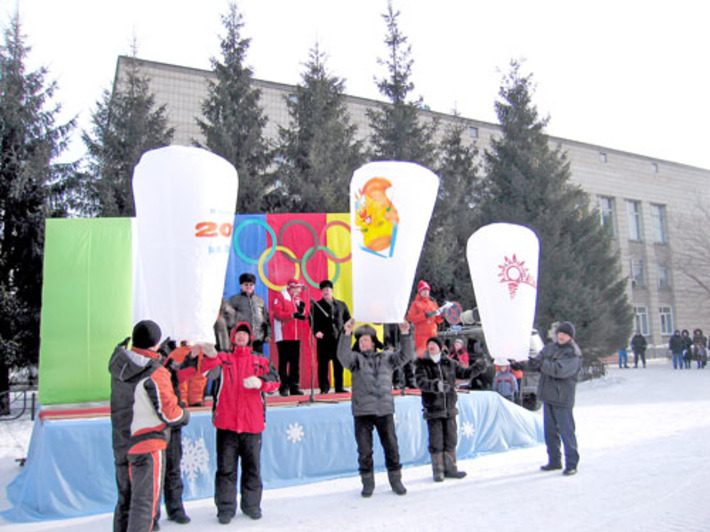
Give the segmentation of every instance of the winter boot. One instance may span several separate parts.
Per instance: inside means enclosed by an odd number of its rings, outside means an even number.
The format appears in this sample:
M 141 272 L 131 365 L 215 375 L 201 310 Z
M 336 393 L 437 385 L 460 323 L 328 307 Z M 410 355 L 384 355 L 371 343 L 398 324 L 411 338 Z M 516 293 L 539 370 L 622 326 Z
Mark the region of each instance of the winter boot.
M 374 491 L 375 485 L 374 473 L 372 472 L 361 474 L 361 479 L 363 488 L 361 492 L 362 497 L 371 497 Z
M 394 470 L 392 471 L 388 471 L 388 476 L 389 482 L 393 491 L 398 495 L 406 495 L 407 491 L 403 484 L 401 480 L 401 470 Z
M 448 478 L 462 479 L 466 476 L 466 472 L 462 471 L 458 471 L 457 466 L 456 454 L 455 451 L 444 452 L 444 461 L 445 477 Z
M 433 478 L 435 482 L 443 482 L 445 475 L 444 456 L 444 452 L 437 452 L 435 453 L 431 453 L 431 459 L 433 474 Z

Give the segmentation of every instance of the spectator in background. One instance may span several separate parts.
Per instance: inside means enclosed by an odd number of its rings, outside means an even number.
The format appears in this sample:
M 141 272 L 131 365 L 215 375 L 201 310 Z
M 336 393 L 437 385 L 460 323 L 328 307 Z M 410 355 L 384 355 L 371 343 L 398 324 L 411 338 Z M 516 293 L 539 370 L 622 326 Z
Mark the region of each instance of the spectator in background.
M 683 361 L 685 369 L 690 369 L 691 365 L 692 355 L 692 347 L 693 343 L 688 330 L 684 329 L 681 333 L 683 352 Z
M 516 377 L 511 371 L 510 365 L 505 360 L 501 360 L 499 364 L 497 365 L 498 369 L 493 381 L 492 390 L 498 393 L 506 399 L 512 402 L 515 402 L 515 398 L 518 393 L 518 385 Z
M 469 355 L 466 349 L 464 344 L 464 340 L 457 338 L 453 341 L 453 345 L 449 353 L 449 357 L 454 360 L 458 362 L 465 368 L 469 366 Z
M 640 332 L 636 332 L 631 341 L 631 347 L 634 354 L 634 360 L 635 368 L 638 368 L 639 360 L 641 360 L 643 368 L 647 367 L 646 366 L 646 358 L 645 354 L 647 346 L 647 340 Z
M 241 292 L 229 298 L 229 303 L 236 313 L 227 320 L 228 330 L 231 332 L 237 322 L 247 322 L 250 326 L 253 332 L 253 348 L 256 352 L 263 353 L 264 344 L 271 342 L 271 326 L 267 306 L 263 297 L 255 294 L 255 288 L 256 278 L 254 274 L 250 273 L 242 273 L 239 278 Z
M 624 347 L 619 349 L 618 354 L 618 360 L 619 368 L 629 368 L 628 363 L 628 354 L 627 349 Z
M 684 341 L 681 335 L 679 330 L 675 330 L 669 341 L 669 350 L 671 351 L 672 355 L 673 368 L 682 370 L 684 365 L 683 355 L 684 349 Z

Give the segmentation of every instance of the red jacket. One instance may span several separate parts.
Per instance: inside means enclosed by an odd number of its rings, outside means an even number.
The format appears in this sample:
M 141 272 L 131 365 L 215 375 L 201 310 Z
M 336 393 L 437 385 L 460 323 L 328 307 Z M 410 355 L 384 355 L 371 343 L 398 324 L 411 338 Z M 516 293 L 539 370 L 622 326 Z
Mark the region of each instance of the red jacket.
M 308 324 L 307 320 L 297 320 L 292 315 L 298 311 L 297 307 L 300 301 L 305 305 L 303 314 L 308 318 L 309 312 L 309 308 L 308 301 L 299 296 L 295 298 L 286 290 L 284 291 L 277 293 L 273 303 L 274 325 L 273 329 L 274 339 L 276 342 L 284 340 L 299 340 L 306 337 L 309 332 Z
M 215 427 L 240 433 L 262 433 L 265 426 L 265 400 L 262 392 L 271 392 L 277 390 L 279 386 L 278 374 L 268 358 L 252 352 L 250 347 L 234 347 L 232 353 L 219 353 L 214 357 L 205 356 L 202 363 L 202 370 L 205 374 L 212 370 L 210 377 L 220 376 L 215 397 L 215 405 L 213 413 L 213 423 Z M 245 388 L 243 380 L 251 376 L 258 376 L 262 381 L 260 389 Z
M 435 311 L 439 308 L 436 302 L 430 297 L 425 298 L 418 294 L 411 304 L 405 319 L 414 325 L 414 338 L 417 353 L 420 357 L 426 348 L 426 342 L 429 338 L 437 335 L 437 325 L 442 322 L 443 318 L 439 315 L 428 317 L 424 313 Z

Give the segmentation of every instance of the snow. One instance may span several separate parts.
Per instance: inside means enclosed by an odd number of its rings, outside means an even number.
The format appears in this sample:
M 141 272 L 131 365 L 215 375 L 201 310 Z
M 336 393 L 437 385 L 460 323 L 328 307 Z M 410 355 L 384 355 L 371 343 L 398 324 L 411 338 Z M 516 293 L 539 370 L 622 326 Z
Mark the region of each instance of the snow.
M 415 530 L 444 526 L 451 529 L 554 531 L 710 531 L 710 506 L 707 502 L 710 483 L 710 444 L 710 369 L 673 370 L 668 360 L 652 360 L 646 369 L 619 369 L 611 366 L 605 378 L 579 384 L 575 414 L 581 458 L 577 476 L 565 477 L 558 472 L 542 473 L 538 467 L 547 460 L 544 446 L 490 455 L 460 462 L 459 467 L 469 473 L 465 479 L 433 483 L 429 466 L 405 469 L 403 476 L 409 494 L 399 498 L 388 487 L 386 473 L 377 473 L 375 495 L 369 500 L 359 496 L 360 485 L 358 477 L 265 491 L 262 503 L 264 518 L 254 522 L 239 513 L 230 526 L 245 530 L 273 531 L 336 528 L 344 532 L 381 531 L 384 526 Z M 0 484 L 5 487 L 19 471 L 14 459 L 26 455 L 32 424 L 27 419 L 0 423 Z M 0 523 L 0 527 L 20 532 L 46 530 L 80 532 L 111 529 L 112 515 L 105 514 L 70 520 L 21 524 Z M 214 504 L 210 498 L 185 504 L 193 522 L 187 527 L 161 520 L 161 530 L 225 530 L 216 520 Z M 0 509 L 8 508 L 4 488 L 0 497 Z

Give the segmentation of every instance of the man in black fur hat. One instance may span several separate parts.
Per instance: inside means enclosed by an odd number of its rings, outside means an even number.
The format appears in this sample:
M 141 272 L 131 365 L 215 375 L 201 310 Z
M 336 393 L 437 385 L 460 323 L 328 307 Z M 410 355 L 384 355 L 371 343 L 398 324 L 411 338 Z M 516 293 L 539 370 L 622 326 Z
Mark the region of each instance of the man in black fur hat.
M 346 392 L 343 386 L 343 367 L 337 357 L 337 349 L 338 339 L 342 331 L 343 325 L 351 318 L 347 303 L 334 298 L 332 281 L 326 279 L 319 284 L 322 295 L 321 299 L 314 302 L 312 313 L 313 319 L 313 331 L 317 344 L 318 382 L 321 394 L 327 394 L 330 389 L 330 362 L 333 362 L 335 393 L 342 393 Z

